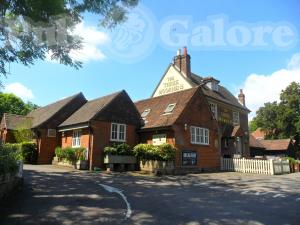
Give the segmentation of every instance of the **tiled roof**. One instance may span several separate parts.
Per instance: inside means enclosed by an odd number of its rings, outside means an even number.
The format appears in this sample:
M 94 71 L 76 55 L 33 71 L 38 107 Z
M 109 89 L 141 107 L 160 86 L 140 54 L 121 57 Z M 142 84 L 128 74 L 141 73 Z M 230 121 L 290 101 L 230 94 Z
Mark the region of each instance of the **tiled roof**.
M 258 140 L 265 148 L 266 150 L 275 151 L 287 150 L 291 141 L 291 139 L 280 139 L 276 140 Z
M 223 103 L 229 104 L 242 109 L 245 110 L 249 111 L 249 109 L 241 104 L 239 102 L 237 98 L 233 95 L 224 87 L 220 85 L 219 86 L 219 91 L 214 91 L 203 85 L 202 88 L 204 94 L 208 97 L 210 97 L 218 101 L 225 102 Z M 191 75 L 191 80 L 195 86 L 202 84 L 203 84 L 204 81 L 208 79 L 212 79 L 212 77 L 201 77 L 193 73 Z
M 150 109 L 150 113 L 144 118 L 145 124 L 142 129 L 150 128 L 165 127 L 170 126 L 175 123 L 178 118 L 198 89 L 197 87 L 173 93 L 156 97 L 143 100 L 136 102 L 135 104 L 141 115 L 146 109 Z M 163 114 L 168 105 L 173 103 L 177 104 L 176 105 L 172 112 L 168 114 Z
M 2 119 L 0 126 L 0 130 L 1 129 L 5 128 L 9 130 L 14 130 L 20 128 L 30 128 L 31 126 L 32 118 L 30 117 L 19 115 L 7 113 L 4 113 Z
M 84 98 L 85 97 L 81 94 L 83 93 L 78 93 L 78 94 L 65 98 L 61 100 L 48 105 L 37 109 L 31 112 L 26 116 L 28 116 L 33 118 L 32 123 L 32 128 L 37 127 L 48 121 L 65 106 L 69 103 L 74 99 L 78 97 L 80 97 Z
M 265 147 L 261 144 L 259 140 L 258 140 L 251 134 L 250 133 L 249 139 L 249 143 L 250 147 L 257 148 L 259 148 L 264 149 Z
M 257 128 L 254 132 L 250 133 L 252 134 L 254 138 L 259 139 L 264 139 L 265 138 L 265 134 L 264 130 L 263 132 L 261 128 Z
M 61 127 L 67 126 L 84 123 L 89 121 L 99 113 L 115 98 L 121 93 L 124 91 L 120 91 L 112 94 L 95 99 L 87 102 L 67 119 L 61 124 L 58 126 Z

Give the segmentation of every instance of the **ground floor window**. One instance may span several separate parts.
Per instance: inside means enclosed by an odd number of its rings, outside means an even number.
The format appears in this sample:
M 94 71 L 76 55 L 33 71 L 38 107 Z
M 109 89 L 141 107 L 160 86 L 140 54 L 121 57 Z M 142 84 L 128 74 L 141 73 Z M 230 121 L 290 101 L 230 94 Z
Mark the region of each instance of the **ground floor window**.
M 81 145 L 81 140 L 80 142 L 81 134 L 81 130 L 75 130 L 73 131 L 72 142 L 72 147 L 80 147 Z
M 125 142 L 126 140 L 126 126 L 127 125 L 123 124 L 112 123 L 111 126 L 111 141 Z
M 197 164 L 197 152 L 193 151 L 183 151 L 182 154 L 182 165 L 185 166 L 196 166 Z

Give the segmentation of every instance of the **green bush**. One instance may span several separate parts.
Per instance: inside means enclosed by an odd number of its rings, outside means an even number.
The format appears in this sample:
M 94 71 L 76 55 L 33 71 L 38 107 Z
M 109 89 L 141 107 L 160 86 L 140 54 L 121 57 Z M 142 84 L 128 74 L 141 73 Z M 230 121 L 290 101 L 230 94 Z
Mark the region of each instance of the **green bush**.
M 14 173 L 17 171 L 18 167 L 16 156 L 15 152 L 8 148 L 3 147 L 5 146 L 0 146 L 0 175 L 3 175 L 7 173 Z
M 107 155 L 120 155 L 127 156 L 132 155 L 134 154 L 131 148 L 128 144 L 124 143 L 120 144 L 113 144 L 112 146 L 108 146 L 104 148 L 104 154 Z
M 23 143 L 12 144 L 8 143 L 3 146 L 4 149 L 13 153 L 15 158 L 18 160 L 22 160 L 26 163 L 28 163 L 35 164 L 37 161 L 38 153 L 36 144 L 33 142 L 21 142 Z
M 80 147 L 78 148 L 74 148 L 75 152 L 76 160 L 87 160 L 86 157 L 86 150 L 87 152 L 86 148 Z
M 80 147 L 76 148 L 68 147 L 65 148 L 57 147 L 55 149 L 55 153 L 56 157 L 60 158 L 61 159 L 65 159 L 71 162 L 74 162 L 78 160 L 86 160 L 86 148 Z
M 62 148 L 58 146 L 58 147 L 55 148 L 55 153 L 56 157 L 61 158 L 62 158 Z
M 38 153 L 37 147 L 35 143 L 33 142 L 22 142 L 21 145 L 21 149 L 24 162 L 27 163 L 35 164 L 37 163 Z
M 159 146 L 155 146 L 147 144 L 139 144 L 135 146 L 133 150 L 135 156 L 139 158 L 141 160 L 152 160 L 167 161 L 171 161 L 175 159 L 175 153 L 176 149 L 169 144 L 164 144 Z

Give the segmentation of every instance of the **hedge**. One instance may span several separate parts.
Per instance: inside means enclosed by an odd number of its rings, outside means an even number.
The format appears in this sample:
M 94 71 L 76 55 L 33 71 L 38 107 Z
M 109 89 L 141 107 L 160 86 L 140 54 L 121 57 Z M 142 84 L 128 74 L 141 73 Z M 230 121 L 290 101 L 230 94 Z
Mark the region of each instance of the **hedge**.
M 35 164 L 37 163 L 38 153 L 36 144 L 33 142 L 21 142 L 23 143 L 12 144 L 8 143 L 3 146 L 4 149 L 13 153 L 15 158 L 16 158 L 19 160 L 23 160 L 25 164 L 26 163 Z
M 176 148 L 169 144 L 164 144 L 159 146 L 155 146 L 147 144 L 137 144 L 133 149 L 134 155 L 143 161 L 151 160 L 168 161 L 173 161 L 175 158 Z
M 58 147 L 56 147 L 55 151 L 56 157 L 57 157 L 61 159 L 65 159 L 71 162 L 74 162 L 80 160 L 86 160 L 86 149 L 82 147 L 75 148 L 69 147 L 64 148 Z
M 112 146 L 108 146 L 104 148 L 104 154 L 107 155 L 117 155 L 130 156 L 134 154 L 130 146 L 125 143 L 121 143 L 123 144 L 113 144 Z
M 3 147 L 5 146 L 0 145 L 0 175 L 3 175 L 9 173 L 14 173 L 17 171 L 18 167 L 17 161 L 18 161 L 17 155 L 15 151 L 11 151 L 11 149 L 7 148 Z

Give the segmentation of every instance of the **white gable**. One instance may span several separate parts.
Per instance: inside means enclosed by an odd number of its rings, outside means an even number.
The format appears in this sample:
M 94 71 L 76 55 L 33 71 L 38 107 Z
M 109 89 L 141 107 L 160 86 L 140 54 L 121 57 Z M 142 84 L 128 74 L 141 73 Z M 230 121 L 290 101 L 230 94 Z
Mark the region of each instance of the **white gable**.
M 187 89 L 192 88 L 191 84 L 187 81 L 181 73 L 174 68 L 174 66 L 170 66 L 163 78 L 159 84 L 152 97 L 155 97 L 167 94 L 176 92 Z

